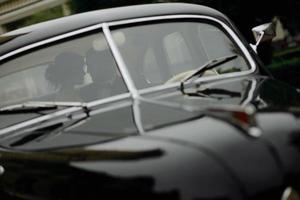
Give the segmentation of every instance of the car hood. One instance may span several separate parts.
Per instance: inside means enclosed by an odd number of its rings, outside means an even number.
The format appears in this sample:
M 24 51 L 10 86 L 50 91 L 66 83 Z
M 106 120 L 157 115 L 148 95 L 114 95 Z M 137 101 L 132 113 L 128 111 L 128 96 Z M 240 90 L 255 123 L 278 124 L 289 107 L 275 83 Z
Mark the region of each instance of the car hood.
M 281 195 L 286 183 L 299 183 L 300 169 L 299 120 L 296 109 L 299 103 L 299 94 L 288 86 L 274 80 L 262 77 L 250 77 L 202 84 L 198 86 L 189 86 L 183 91 L 171 88 L 163 91 L 141 94 L 142 98 L 135 102 L 129 98 L 100 107 L 93 111 L 88 118 L 79 118 L 64 122 L 62 126 L 47 127 L 17 134 L 2 141 L 1 161 L 5 170 L 0 183 L 4 191 L 30 199 L 45 197 L 49 199 L 72 199 L 91 198 L 97 194 L 112 198 L 151 199 L 242 199 L 250 197 L 254 199 L 277 197 Z M 258 137 L 254 137 L 248 134 L 248 129 L 227 119 L 234 110 L 251 104 L 256 107 L 255 124 L 263 133 Z M 216 109 L 202 111 L 209 107 Z M 26 181 L 27 188 L 21 182 Z M 226 108 L 226 112 L 219 109 Z

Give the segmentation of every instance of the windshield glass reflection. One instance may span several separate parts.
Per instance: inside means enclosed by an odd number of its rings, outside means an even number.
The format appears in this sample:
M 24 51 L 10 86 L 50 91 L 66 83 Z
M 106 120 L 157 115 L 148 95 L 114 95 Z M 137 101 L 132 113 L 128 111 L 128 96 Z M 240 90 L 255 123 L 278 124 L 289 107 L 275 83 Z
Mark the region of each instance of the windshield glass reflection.
M 206 71 L 205 76 L 209 76 L 235 72 L 248 71 L 250 67 L 240 50 L 237 46 L 221 29 L 214 25 L 201 22 L 188 22 L 171 22 L 141 25 L 119 28 L 113 30 L 112 35 L 124 59 L 126 65 L 129 69 L 130 74 L 135 83 L 136 87 L 140 89 L 163 84 L 167 84 L 180 81 L 194 73 L 196 69 L 208 62 L 218 58 L 230 55 L 237 55 L 237 58 L 221 65 L 211 70 Z

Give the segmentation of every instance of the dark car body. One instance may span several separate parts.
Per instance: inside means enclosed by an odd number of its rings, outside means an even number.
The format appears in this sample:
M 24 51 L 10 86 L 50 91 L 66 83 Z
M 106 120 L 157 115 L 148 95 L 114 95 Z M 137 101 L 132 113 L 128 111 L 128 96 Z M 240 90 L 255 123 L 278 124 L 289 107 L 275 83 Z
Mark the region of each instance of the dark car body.
M 222 14 L 210 8 L 186 4 L 155 4 L 111 9 L 86 13 L 27 27 L 1 36 L 6 39 L 0 47 L 1 62 L 0 75 L 4 77 L 24 69 L 21 65 L 13 68 L 7 63 L 68 38 L 78 38 L 76 35 L 99 26 L 103 27 L 105 35 L 128 91 L 100 99 L 92 99 L 82 104 L 62 104 L 51 107 L 33 107 L 20 106 L 16 111 L 13 104 L 5 103 L 0 112 L 0 166 L 0 198 L 5 200 L 26 199 L 154 199 L 191 199 L 196 200 L 217 199 L 299 199 L 298 193 L 300 186 L 300 94 L 292 87 L 270 77 L 251 48 L 242 37 L 232 23 Z M 125 28 L 131 23 L 141 25 L 149 23 L 140 19 L 147 18 L 177 21 L 183 17 L 198 16 L 216 20 L 227 30 L 227 34 L 235 34 L 239 41 L 247 61 L 255 67 L 245 73 L 208 78 L 193 82 L 157 85 L 147 88 L 137 89 L 130 79 L 124 67 L 129 64 L 122 60 L 122 53 L 130 49 L 121 50 L 121 55 L 110 40 L 107 25 L 126 21 Z M 6 94 L 3 99 L 9 99 Z M 119 36 L 121 42 L 125 40 Z

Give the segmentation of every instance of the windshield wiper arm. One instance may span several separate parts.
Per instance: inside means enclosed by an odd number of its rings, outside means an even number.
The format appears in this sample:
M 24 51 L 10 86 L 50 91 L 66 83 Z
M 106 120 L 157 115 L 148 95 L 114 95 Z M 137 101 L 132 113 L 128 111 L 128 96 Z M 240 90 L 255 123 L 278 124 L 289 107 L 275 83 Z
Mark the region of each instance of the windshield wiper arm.
M 39 101 L 30 101 L 32 102 L 21 103 L 23 104 L 18 104 L 7 106 L 0 108 L 0 114 L 9 114 L 26 113 L 30 113 L 49 110 L 55 109 L 54 110 L 58 109 L 58 107 L 81 107 L 85 108 L 86 106 L 86 104 L 81 102 L 59 102 Z
M 212 69 L 218 66 L 228 62 L 232 60 L 237 58 L 239 56 L 235 54 L 232 55 L 226 56 L 214 59 L 209 61 L 195 70 L 192 74 L 184 78 L 185 79 L 181 81 L 181 84 L 183 84 L 189 80 L 197 76 L 201 76 L 205 71 Z
M 84 114 L 84 117 L 89 117 L 90 115 L 90 107 L 87 103 L 77 102 L 28 102 L 28 103 L 13 105 L 14 106 L 9 106 L 2 108 L 2 112 L 0 108 L 0 115 L 6 112 L 10 114 L 9 112 L 15 114 L 17 109 L 19 113 L 24 113 L 21 109 L 25 109 L 27 113 L 29 113 L 31 108 L 32 109 L 38 109 L 38 108 L 42 109 L 57 108 L 62 107 L 62 109 L 49 114 L 46 114 L 43 116 L 35 118 L 1 129 L 0 130 L 0 137 L 6 137 L 9 133 L 11 136 L 11 132 L 15 132 L 28 127 L 34 126 L 48 122 L 53 125 L 53 120 L 57 118 L 58 117 L 65 116 L 66 120 L 72 120 L 77 119 L 78 116 L 74 117 L 73 113 L 80 111 Z M 30 112 L 35 113 L 35 110 Z M 18 134 L 22 134 L 22 130 L 21 133 L 15 133 Z M 54 122 L 55 125 L 58 122 Z M 36 113 L 40 114 L 39 112 Z M 82 115 L 81 117 L 78 118 L 82 118 Z M 32 128 L 35 129 L 35 127 Z M 43 126 L 46 127 L 48 126 Z

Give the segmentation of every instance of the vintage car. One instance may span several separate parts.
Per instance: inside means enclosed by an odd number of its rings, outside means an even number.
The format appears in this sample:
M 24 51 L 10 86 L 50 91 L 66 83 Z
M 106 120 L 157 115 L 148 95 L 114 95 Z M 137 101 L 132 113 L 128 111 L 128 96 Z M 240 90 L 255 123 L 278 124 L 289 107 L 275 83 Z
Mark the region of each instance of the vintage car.
M 296 89 L 271 77 L 258 58 L 255 49 L 260 42 L 272 36 L 272 24 L 261 26 L 255 29 L 258 44 L 250 46 L 230 21 L 222 13 L 207 7 L 196 5 L 175 3 L 132 6 L 95 11 L 71 16 L 19 29 L 0 36 L 0 195 L 1 200 L 133 199 L 170 200 L 233 200 L 246 199 L 299 200 L 300 178 L 300 95 Z

